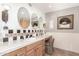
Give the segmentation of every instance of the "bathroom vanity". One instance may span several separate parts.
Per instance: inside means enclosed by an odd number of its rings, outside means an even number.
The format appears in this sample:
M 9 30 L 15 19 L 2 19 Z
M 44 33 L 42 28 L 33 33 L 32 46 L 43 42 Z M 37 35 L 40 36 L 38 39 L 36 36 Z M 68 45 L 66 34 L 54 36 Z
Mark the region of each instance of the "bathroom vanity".
M 0 46 L 0 55 L 5 56 L 43 56 L 45 53 L 45 39 L 52 36 L 52 35 L 47 33 L 47 34 L 34 38 L 30 38 L 26 40 L 16 41 L 15 42 L 11 44 L 5 43 L 4 44 Z
M 40 41 L 33 43 L 29 45 L 27 45 L 25 46 L 15 50 L 4 55 L 7 56 L 40 56 L 44 55 L 44 40 L 40 40 Z

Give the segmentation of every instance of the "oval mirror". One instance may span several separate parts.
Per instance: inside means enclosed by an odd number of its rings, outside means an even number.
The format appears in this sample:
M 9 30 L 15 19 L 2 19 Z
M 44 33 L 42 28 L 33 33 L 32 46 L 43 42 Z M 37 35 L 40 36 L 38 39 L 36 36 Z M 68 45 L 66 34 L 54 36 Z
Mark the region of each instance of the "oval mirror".
M 28 10 L 26 8 L 22 7 L 20 7 L 18 11 L 18 19 L 19 23 L 22 28 L 27 28 L 28 27 L 30 23 L 30 19 Z

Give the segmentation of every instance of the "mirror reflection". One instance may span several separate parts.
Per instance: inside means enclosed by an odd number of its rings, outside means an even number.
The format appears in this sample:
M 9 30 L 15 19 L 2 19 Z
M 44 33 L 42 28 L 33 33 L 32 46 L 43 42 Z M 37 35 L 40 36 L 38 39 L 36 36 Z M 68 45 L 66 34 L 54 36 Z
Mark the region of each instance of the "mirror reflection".
M 18 14 L 18 19 L 19 23 L 22 28 L 27 28 L 28 27 L 30 23 L 30 19 L 28 10 L 26 8 L 22 7 L 20 9 L 19 7 Z

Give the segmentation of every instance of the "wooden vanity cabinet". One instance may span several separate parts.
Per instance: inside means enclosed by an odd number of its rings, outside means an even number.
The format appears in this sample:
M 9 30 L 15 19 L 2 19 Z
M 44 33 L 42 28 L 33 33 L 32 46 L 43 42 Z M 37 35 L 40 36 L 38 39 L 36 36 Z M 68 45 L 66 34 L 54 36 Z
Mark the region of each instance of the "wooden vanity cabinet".
M 35 47 L 36 43 L 32 43 L 34 44 L 27 45 L 26 48 L 26 56 L 35 56 Z
M 44 40 L 43 40 L 36 42 L 32 44 L 26 46 L 22 48 L 16 50 L 9 53 L 5 54 L 5 56 L 40 56 L 44 55 L 44 53 L 45 49 L 44 51 L 45 47 Z

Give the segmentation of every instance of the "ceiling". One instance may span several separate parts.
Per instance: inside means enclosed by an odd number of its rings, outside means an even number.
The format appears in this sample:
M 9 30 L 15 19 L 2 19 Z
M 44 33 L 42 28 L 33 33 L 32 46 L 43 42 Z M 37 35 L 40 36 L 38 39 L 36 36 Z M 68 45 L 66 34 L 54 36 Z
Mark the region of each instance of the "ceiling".
M 79 6 L 79 3 L 32 3 L 32 7 L 33 6 L 39 9 L 44 13 L 56 11 L 68 8 Z

